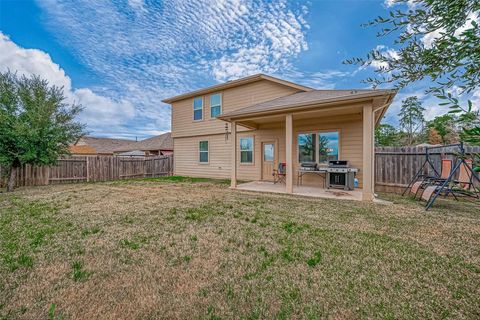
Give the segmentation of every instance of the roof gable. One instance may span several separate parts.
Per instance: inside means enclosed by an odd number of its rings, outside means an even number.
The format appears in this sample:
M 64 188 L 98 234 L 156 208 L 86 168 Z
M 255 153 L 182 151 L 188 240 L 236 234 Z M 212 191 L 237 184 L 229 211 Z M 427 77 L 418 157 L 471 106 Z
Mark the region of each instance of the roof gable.
M 201 95 L 212 93 L 218 91 L 236 87 L 261 80 L 265 80 L 269 81 L 289 87 L 297 89 L 304 92 L 313 90 L 312 88 L 298 84 L 285 80 L 271 76 L 263 74 L 256 74 L 254 75 L 230 81 L 186 93 L 162 100 L 162 102 L 167 103 L 171 103 L 182 100 Z

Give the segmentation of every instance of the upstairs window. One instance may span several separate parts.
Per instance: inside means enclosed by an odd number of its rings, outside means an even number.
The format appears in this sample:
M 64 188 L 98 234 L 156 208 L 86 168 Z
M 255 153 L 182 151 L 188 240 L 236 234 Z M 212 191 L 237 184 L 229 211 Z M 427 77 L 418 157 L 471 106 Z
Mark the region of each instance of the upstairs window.
M 208 141 L 200 141 L 199 144 L 199 162 L 202 163 L 208 163 L 209 161 L 209 150 Z
M 221 114 L 222 110 L 222 95 L 220 94 L 214 94 L 210 96 L 210 104 L 211 118 L 215 118 Z
M 196 97 L 198 98 L 194 98 L 193 107 L 193 119 L 196 120 L 202 120 L 203 118 L 203 98 L 201 97 Z
M 253 163 L 253 145 L 254 145 L 253 141 L 253 137 L 246 137 L 244 138 L 240 138 L 240 162 L 243 163 Z

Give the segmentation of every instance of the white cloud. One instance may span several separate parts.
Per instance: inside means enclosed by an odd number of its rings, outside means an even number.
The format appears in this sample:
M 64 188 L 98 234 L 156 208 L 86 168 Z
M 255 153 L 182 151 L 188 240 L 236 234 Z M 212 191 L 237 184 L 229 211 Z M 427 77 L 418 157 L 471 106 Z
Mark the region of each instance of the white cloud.
M 91 89 L 85 88 L 73 89 L 70 77 L 66 75 L 64 70 L 58 64 L 54 63 L 48 54 L 38 49 L 28 49 L 20 47 L 11 40 L 7 36 L 0 32 L 0 71 L 4 72 L 10 70 L 18 74 L 27 76 L 38 75 L 47 80 L 52 85 L 63 87 L 65 96 L 68 103 L 78 103 L 83 105 L 85 109 L 80 116 L 80 120 L 87 123 L 88 129 L 93 130 L 101 129 L 102 132 L 108 133 L 109 128 L 121 125 L 135 116 L 135 110 L 131 102 L 124 100 L 115 100 L 111 98 L 94 93 Z
M 432 48 L 433 45 L 435 41 L 439 38 L 445 33 L 445 29 L 441 28 L 438 29 L 432 32 L 425 34 L 421 39 L 421 40 L 423 44 L 426 48 Z
M 221 0 L 213 1 L 191 0 L 166 0 L 161 2 L 140 0 L 116 1 L 78 0 L 37 0 L 37 4 L 44 10 L 46 27 L 77 60 L 103 81 L 91 90 L 97 94 L 112 97 L 119 101 L 126 99 L 135 105 L 136 117 L 128 123 L 131 130 L 136 127 L 139 132 L 147 132 L 146 125 L 156 126 L 152 130 L 170 130 L 170 107 L 160 102 L 164 98 L 209 85 L 215 81 L 223 81 L 259 72 L 270 73 L 286 73 L 293 68 L 291 61 L 301 52 L 308 49 L 306 41 L 306 31 L 309 27 L 304 18 L 307 12 L 307 6 L 297 3 L 290 3 L 285 0 L 274 1 L 264 0 Z M 119 104 L 127 109 L 129 104 Z
M 479 88 L 473 92 L 471 100 L 473 105 L 472 108 L 476 111 L 480 110 L 480 88 Z
M 352 72 L 346 71 L 332 70 L 316 71 L 308 72 L 296 70 L 295 69 L 282 73 L 283 78 L 291 81 L 297 83 L 316 89 L 335 89 L 341 81 L 355 76 L 358 70 Z
M 156 88 L 157 97 L 156 101 L 137 101 L 136 92 L 126 92 L 136 103 L 142 103 L 146 109 L 158 106 L 158 93 L 173 91 L 179 93 L 200 86 L 192 82 L 192 74 L 223 81 L 257 72 L 271 73 L 291 68 L 290 60 L 308 48 L 305 37 L 305 31 L 308 27 L 304 17 L 307 12 L 307 6 L 293 5 L 284 0 L 275 1 L 261 0 L 237 0 L 199 1 L 167 0 L 161 3 L 129 0 L 126 8 L 107 1 L 86 0 L 81 2 L 51 0 L 37 2 L 48 14 L 48 23 L 53 31 L 64 44 L 72 48 L 81 61 L 100 74 L 110 83 L 124 90 L 132 83 L 142 84 L 144 88 Z M 147 10 L 148 14 L 131 15 L 127 13 L 132 10 Z
M 374 49 L 377 50 L 386 57 L 388 58 L 397 59 L 399 58 L 399 55 L 397 51 L 393 49 L 387 47 L 383 45 L 376 45 L 378 46 Z M 373 60 L 370 65 L 372 68 L 377 69 L 385 69 L 389 67 L 388 63 L 383 61 L 375 60 Z
M 254 10 L 247 7 L 248 16 L 241 17 L 242 25 L 249 25 L 248 29 L 244 29 L 240 37 L 240 41 L 243 45 L 227 52 L 211 63 L 213 76 L 218 80 L 222 81 L 234 79 L 254 73 L 262 72 L 267 73 L 274 73 L 281 70 L 286 71 L 292 68 L 289 60 L 308 48 L 304 32 L 309 27 L 302 16 L 306 13 L 306 7 L 302 7 L 299 14 L 287 9 L 286 1 L 278 1 L 273 3 L 261 4 Z M 252 34 L 254 41 L 249 41 Z
M 132 7 L 132 8 L 136 10 L 145 11 L 145 1 L 143 0 L 128 0 L 128 5 Z
M 80 118 L 85 120 L 90 127 L 106 126 L 105 120 L 108 119 L 108 124 L 122 124 L 126 120 L 134 118 L 135 114 L 135 109 L 132 103 L 126 100 L 115 101 L 110 98 L 98 95 L 86 88 L 83 88 L 74 90 L 74 96 L 78 98 L 78 100 L 85 108 Z
M 396 5 L 406 4 L 407 5 L 409 9 L 414 9 L 417 5 L 418 0 L 409 0 L 405 2 L 406 1 L 396 0 L 384 0 L 384 5 L 388 8 L 392 7 Z

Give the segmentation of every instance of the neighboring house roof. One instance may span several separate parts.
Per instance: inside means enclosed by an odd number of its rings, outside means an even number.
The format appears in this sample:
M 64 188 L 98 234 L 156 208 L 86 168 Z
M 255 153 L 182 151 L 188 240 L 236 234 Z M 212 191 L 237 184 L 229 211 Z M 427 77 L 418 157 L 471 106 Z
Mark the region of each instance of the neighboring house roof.
M 70 153 L 75 154 L 81 154 L 88 155 L 95 154 L 97 153 L 95 149 L 90 146 L 86 145 L 71 145 L 69 148 Z
M 309 91 L 314 89 L 312 88 L 281 79 L 271 76 L 263 74 L 254 74 L 256 75 L 249 76 L 219 84 L 205 88 L 186 93 L 172 97 L 162 100 L 162 102 L 166 103 L 170 103 L 200 95 L 202 95 L 225 89 L 234 87 L 254 82 L 261 80 L 266 80 L 280 84 L 300 90 L 305 91 Z
M 113 154 L 114 150 L 122 147 L 132 143 L 132 140 L 121 139 L 103 138 L 98 137 L 84 136 L 79 139 L 75 145 L 76 146 L 88 146 L 94 149 L 96 154 Z
M 164 134 L 136 142 L 132 142 L 116 149 L 115 152 L 122 152 L 139 150 L 143 151 L 164 150 L 173 150 L 173 140 L 170 132 Z
M 134 150 L 134 151 L 123 152 L 118 154 L 118 156 L 129 156 L 134 157 L 132 156 L 144 157 L 146 152 L 138 150 Z
M 397 92 L 394 90 L 313 90 L 306 92 L 301 92 L 278 98 L 225 113 L 217 118 L 224 120 L 229 120 L 245 116 L 283 112 L 292 109 L 316 107 L 320 105 L 345 101 L 351 101 L 380 96 L 390 96 L 389 102 Z

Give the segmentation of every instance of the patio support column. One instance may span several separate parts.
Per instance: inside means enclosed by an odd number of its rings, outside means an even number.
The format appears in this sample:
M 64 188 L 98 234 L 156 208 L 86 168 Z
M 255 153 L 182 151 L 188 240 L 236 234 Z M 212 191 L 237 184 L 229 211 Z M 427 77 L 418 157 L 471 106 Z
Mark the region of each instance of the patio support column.
M 236 188 L 237 186 L 237 151 L 236 147 L 237 143 L 237 126 L 235 121 L 231 121 L 231 138 L 232 142 L 231 161 L 231 188 Z
M 367 201 L 372 201 L 374 197 L 373 182 L 374 184 L 373 173 L 374 149 L 374 127 L 373 112 L 373 108 L 371 104 L 364 106 L 363 111 L 363 171 L 362 175 L 363 179 L 363 191 L 362 200 Z
M 286 193 L 293 193 L 293 118 L 292 114 L 286 114 L 286 124 L 285 128 L 286 132 Z

